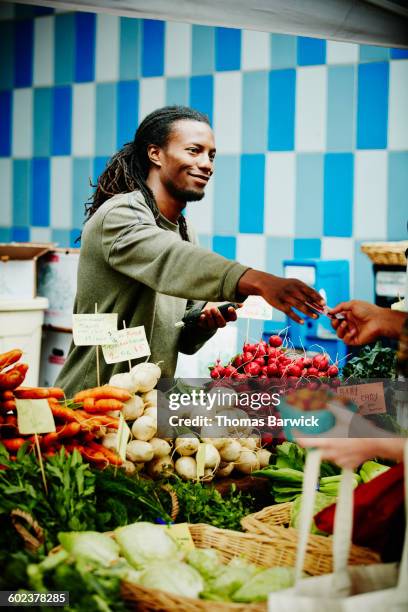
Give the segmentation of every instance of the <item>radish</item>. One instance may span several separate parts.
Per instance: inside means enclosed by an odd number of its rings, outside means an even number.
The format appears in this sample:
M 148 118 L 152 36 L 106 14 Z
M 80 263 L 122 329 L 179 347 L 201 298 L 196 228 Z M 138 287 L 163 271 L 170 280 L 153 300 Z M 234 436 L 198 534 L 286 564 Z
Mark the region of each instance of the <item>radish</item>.
M 178 437 L 175 441 L 175 449 L 180 455 L 185 456 L 190 456 L 196 453 L 199 447 L 199 442 L 198 438 L 192 437 L 189 433 L 190 437 L 184 436 Z
M 146 408 L 143 414 L 146 416 L 148 416 L 153 419 L 157 426 L 157 407 L 153 406 L 149 406 L 151 407 Z
M 232 364 L 233 365 L 237 368 L 241 366 L 244 363 L 243 356 L 240 354 L 233 359 Z
M 146 415 L 141 415 L 133 424 L 131 430 L 134 437 L 138 440 L 144 441 L 148 441 L 154 437 L 156 433 L 157 429 L 156 424 L 152 418 Z
M 265 365 L 265 361 L 263 357 L 258 357 L 254 359 L 253 363 L 254 363 L 258 364 L 261 368 Z
M 178 458 L 175 464 L 175 469 L 178 474 L 185 480 L 195 480 L 197 477 L 197 465 L 196 461 L 193 457 L 189 456 L 183 456 Z
M 256 455 L 259 461 L 260 467 L 261 468 L 265 467 L 269 465 L 270 458 L 272 454 L 271 452 L 270 452 L 266 449 L 263 448 L 256 451 Z
M 204 447 L 204 467 L 211 468 L 217 468 L 221 460 L 220 458 L 220 454 L 213 444 L 207 443 L 202 443 Z
M 127 444 L 126 451 L 126 455 L 127 459 L 137 463 L 142 462 L 147 462 L 154 458 L 154 451 L 152 445 L 147 442 L 139 440 L 133 440 Z
M 287 367 L 287 373 L 289 376 L 300 377 L 301 375 L 301 370 L 296 364 L 292 364 Z
M 246 364 L 250 362 L 254 359 L 254 355 L 252 352 L 246 351 L 243 354 L 243 363 Z
M 250 474 L 254 471 L 259 469 L 260 465 L 259 460 L 255 452 L 249 449 L 243 449 L 240 454 L 238 462 L 236 464 L 236 468 L 241 472 L 245 474 Z
M 222 461 L 232 462 L 238 460 L 242 447 L 240 443 L 236 440 L 230 438 L 223 446 L 220 450 L 220 456 Z
M 247 364 L 244 367 L 245 373 L 249 375 L 250 376 L 258 376 L 260 372 L 260 366 L 256 363 L 252 362 Z
M 211 367 L 210 375 L 212 379 L 218 379 L 223 377 L 224 375 L 224 367 L 219 365 L 212 368 Z
M 332 365 L 328 368 L 327 373 L 329 377 L 334 377 L 338 375 L 339 371 L 338 367 L 336 365 Z
M 216 475 L 220 477 L 228 477 L 231 473 L 235 467 L 233 462 L 221 462 L 219 467 L 217 470 Z
M 157 408 L 157 389 L 154 389 L 143 394 L 142 397 L 144 403 L 144 407 L 147 408 L 151 406 L 156 406 Z
M 134 474 L 137 470 L 138 471 L 136 466 L 132 461 L 126 460 L 125 460 L 120 467 L 125 471 L 126 475 L 130 476 Z
M 270 377 L 275 377 L 277 376 L 279 372 L 279 368 L 278 367 L 275 361 L 275 363 L 271 363 L 267 366 L 266 371 L 267 375 Z
M 317 355 L 314 357 L 312 362 L 314 367 L 319 370 L 326 370 L 329 364 L 329 361 L 327 356 L 323 354 L 319 355 Z
M 309 367 L 308 370 L 308 376 L 318 376 L 319 374 L 319 372 L 317 368 L 313 367 Z
M 283 343 L 283 342 L 282 338 L 278 335 L 271 335 L 269 339 L 269 345 L 273 347 L 280 347 Z
M 237 371 L 232 365 L 229 365 L 224 368 L 224 376 L 226 377 L 230 377 L 235 376 L 233 375 L 238 372 Z
M 308 367 L 312 366 L 312 359 L 307 357 L 306 357 L 304 358 L 303 359 L 304 367 L 306 368 L 310 368 Z
M 129 373 L 119 373 L 112 376 L 109 380 L 109 385 L 123 389 L 125 389 L 131 393 L 133 393 L 137 390 L 132 375 Z
M 241 438 L 240 441 L 241 446 L 251 450 L 256 450 L 258 444 L 258 440 L 256 438 L 252 437 L 249 437 L 245 438 Z
M 171 448 L 170 444 L 166 441 L 160 438 L 154 437 L 150 441 L 154 453 L 153 458 L 159 458 L 164 457 L 171 454 Z
M 143 414 L 144 404 L 142 398 L 135 394 L 132 398 L 124 403 L 123 416 L 125 420 L 135 420 Z
M 146 363 L 140 363 L 135 366 L 131 369 L 131 373 L 135 386 L 135 390 L 143 393 L 147 392 L 151 390 L 156 386 L 161 374 L 160 368 L 154 364 Z
M 102 445 L 108 449 L 116 451 L 118 442 L 118 438 L 117 433 L 107 433 L 102 439 Z
M 172 459 L 168 454 L 164 456 L 156 457 L 148 463 L 146 470 L 149 476 L 154 479 L 158 479 L 162 477 L 167 477 L 171 475 L 174 471 L 174 463 Z

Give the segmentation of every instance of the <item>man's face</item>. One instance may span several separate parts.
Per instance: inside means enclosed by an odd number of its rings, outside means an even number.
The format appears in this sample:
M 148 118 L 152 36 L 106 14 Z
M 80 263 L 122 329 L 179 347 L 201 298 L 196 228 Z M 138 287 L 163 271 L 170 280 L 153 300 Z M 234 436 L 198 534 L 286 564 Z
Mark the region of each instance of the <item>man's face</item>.
M 166 146 L 159 150 L 159 159 L 161 164 L 159 174 L 162 184 L 173 197 L 183 202 L 201 200 L 204 196 L 205 188 L 213 172 L 215 153 L 215 146 L 213 132 L 208 124 L 192 120 L 180 120 L 173 124 Z

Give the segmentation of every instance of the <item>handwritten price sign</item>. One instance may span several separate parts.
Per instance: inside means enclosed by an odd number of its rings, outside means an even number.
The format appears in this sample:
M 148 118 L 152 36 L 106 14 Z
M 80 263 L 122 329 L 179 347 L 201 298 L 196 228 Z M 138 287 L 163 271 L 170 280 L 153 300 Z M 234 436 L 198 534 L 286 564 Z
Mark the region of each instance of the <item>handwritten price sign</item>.
M 151 354 L 150 348 L 146 336 L 144 326 L 140 326 L 132 328 L 128 328 L 114 332 L 111 336 L 111 342 L 102 346 L 103 355 L 106 363 L 111 364 L 147 356 Z
M 16 403 L 18 423 L 18 429 L 20 433 L 24 435 L 33 434 L 39 434 L 53 432 L 56 430 L 53 415 L 47 400 L 45 399 L 36 399 L 38 400 L 28 399 L 24 400 L 20 399 L 16 399 Z
M 351 401 L 358 406 L 358 410 L 361 415 L 366 415 L 380 413 L 386 413 L 386 409 L 383 383 L 366 383 L 368 384 L 354 385 L 337 388 L 337 394 Z
M 117 329 L 117 313 L 99 313 L 95 314 L 73 314 L 73 341 L 76 346 L 92 346 L 111 343 L 112 339 L 112 334 L 116 333 Z
M 273 310 L 271 306 L 260 296 L 249 296 L 245 301 L 242 307 L 237 310 L 237 316 L 241 318 L 251 319 L 266 320 L 271 320 Z

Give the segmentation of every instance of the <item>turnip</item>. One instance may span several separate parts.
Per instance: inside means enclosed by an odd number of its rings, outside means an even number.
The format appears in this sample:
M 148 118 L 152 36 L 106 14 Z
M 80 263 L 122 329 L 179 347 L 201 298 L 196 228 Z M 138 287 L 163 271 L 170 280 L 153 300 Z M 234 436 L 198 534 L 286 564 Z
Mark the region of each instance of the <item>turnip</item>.
M 222 461 L 230 462 L 238 460 L 242 449 L 241 445 L 238 441 L 234 440 L 228 440 L 220 450 L 219 452 Z
M 151 406 L 145 409 L 143 414 L 146 416 L 148 416 L 153 419 L 153 420 L 157 425 L 157 407 L 153 406 Z
M 166 441 L 162 439 L 155 437 L 154 437 L 149 442 L 153 448 L 154 454 L 154 458 L 166 457 L 164 456 L 169 455 L 170 455 L 171 449 L 171 448 L 170 444 Z
M 141 416 L 143 413 L 144 408 L 144 404 L 142 399 L 139 395 L 134 395 L 131 399 L 124 403 L 123 416 L 125 420 L 134 420 Z
M 157 429 L 156 424 L 152 418 L 148 416 L 143 415 L 134 422 L 131 430 L 133 435 L 137 440 L 148 441 L 155 436 Z
M 134 366 L 131 370 L 131 375 L 136 391 L 144 393 L 148 392 L 154 389 L 161 375 L 161 371 L 159 367 L 154 364 L 146 363 L 141 363 Z
M 178 474 L 185 480 L 195 480 L 197 477 L 197 465 L 196 461 L 193 457 L 189 456 L 183 456 L 178 458 L 175 464 L 175 469 Z
M 199 439 L 190 435 L 190 437 L 184 436 L 178 437 L 175 441 L 175 449 L 180 455 L 185 456 L 190 456 L 196 453 L 199 447 Z
M 126 460 L 122 463 L 121 467 L 125 472 L 129 476 L 133 474 L 137 471 L 137 469 L 135 465 L 132 461 Z
M 126 451 L 126 458 L 136 463 L 141 462 L 147 462 L 152 460 L 154 455 L 154 451 L 152 445 L 147 442 L 139 440 L 133 440 L 127 444 Z
M 210 468 L 205 468 L 204 473 L 204 474 L 200 480 L 203 481 L 208 482 L 212 481 L 215 475 L 215 470 L 214 470 Z
M 243 449 L 240 454 L 239 458 L 236 464 L 236 468 L 241 472 L 245 474 L 250 474 L 254 471 L 260 469 L 260 464 L 258 458 L 255 453 L 255 452 L 249 449 Z
M 220 450 L 228 440 L 228 438 L 219 438 L 205 437 L 201 437 L 202 442 L 211 444 L 218 450 Z
M 157 401 L 158 397 L 157 396 L 157 389 L 154 389 L 143 394 L 142 397 L 144 403 L 144 407 L 147 408 L 151 406 L 153 406 L 157 407 Z
M 129 373 L 119 373 L 112 376 L 109 381 L 109 385 L 123 389 L 125 389 L 131 393 L 134 393 L 136 389 L 134 381 L 132 375 Z
M 220 458 L 220 454 L 213 444 L 207 443 L 203 443 L 204 447 L 204 467 L 212 468 L 216 468 L 219 464 L 221 460 Z
M 266 449 L 260 449 L 256 451 L 256 455 L 259 461 L 260 467 L 261 468 L 265 467 L 269 465 L 270 458 L 272 453 L 270 452 Z
M 241 445 L 246 448 L 252 450 L 256 450 L 258 441 L 256 438 L 252 437 L 248 437 L 244 438 L 241 438 L 240 441 Z
M 166 477 L 174 472 L 174 463 L 172 459 L 168 454 L 164 456 L 157 457 L 150 461 L 147 466 L 146 470 L 149 476 L 154 479 L 157 479 L 161 477 Z
M 220 477 L 228 477 L 232 472 L 235 466 L 233 462 L 221 462 L 220 465 L 217 470 L 216 475 Z
M 118 442 L 118 438 L 117 433 L 107 433 L 102 439 L 102 445 L 108 449 L 116 451 Z

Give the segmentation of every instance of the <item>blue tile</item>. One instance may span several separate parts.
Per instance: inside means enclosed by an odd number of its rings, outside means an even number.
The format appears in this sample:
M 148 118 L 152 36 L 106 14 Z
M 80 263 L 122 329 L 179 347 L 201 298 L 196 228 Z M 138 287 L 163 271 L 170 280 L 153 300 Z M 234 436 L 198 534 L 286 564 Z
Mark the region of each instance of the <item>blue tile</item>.
M 15 23 L 14 55 L 15 59 L 14 83 L 15 87 L 29 87 L 32 85 L 33 69 L 33 26 L 34 22 L 31 20 L 23 20 Z
M 240 195 L 239 191 L 240 179 L 240 157 L 237 155 L 223 155 L 221 154 L 216 157 L 216 168 L 213 180 L 214 180 L 214 215 L 213 228 L 214 234 L 221 235 L 233 235 L 238 233 L 239 229 L 239 205 Z
M 29 226 L 30 222 L 31 178 L 31 160 L 21 159 L 15 159 L 13 163 L 13 225 L 22 227 Z
M 69 230 L 59 229 L 52 229 L 51 238 L 52 242 L 56 242 L 58 246 L 62 248 L 67 247 L 68 249 L 71 245 L 71 239 L 70 232 Z
M 93 184 L 96 185 L 97 181 L 100 176 L 104 171 L 110 158 L 105 156 L 101 157 L 95 157 L 93 164 Z
M 0 227 L 0 241 L 1 243 L 10 242 L 12 238 L 11 239 L 12 233 L 12 228 L 4 227 Z
M 0 89 L 11 89 L 14 84 L 14 21 L 4 21 L 0 23 L 0 55 L 1 59 L 0 66 Z
M 80 242 L 80 238 L 82 230 L 83 229 L 75 228 L 70 231 L 70 247 L 73 248 L 79 248 L 81 244 Z
M 101 83 L 96 85 L 96 118 L 95 141 L 95 154 L 98 156 L 112 155 L 116 148 L 116 122 L 113 120 L 116 115 L 116 83 Z
M 194 25 L 192 27 L 192 75 L 205 75 L 214 71 L 215 61 L 215 32 L 213 27 Z
M 75 14 L 75 82 L 86 82 L 94 80 L 95 68 L 95 50 L 96 28 L 96 15 L 91 13 L 85 13 L 79 12 Z
M 360 57 L 360 62 L 375 61 L 386 61 L 390 59 L 390 49 L 386 47 L 377 46 L 369 45 L 359 45 Z
M 213 243 L 212 247 L 215 252 L 229 259 L 234 260 L 236 259 L 236 236 L 221 236 L 213 235 Z
M 348 151 L 354 148 L 355 102 L 355 88 L 356 72 L 354 66 L 331 66 L 328 68 L 327 121 L 327 150 Z
M 268 122 L 268 73 L 264 71 L 260 72 L 243 72 L 243 115 L 244 119 L 242 127 L 242 151 L 246 153 L 263 153 L 267 148 Z
M 22 227 L 14 226 L 12 229 L 11 237 L 12 241 L 17 242 L 29 242 L 30 238 L 30 234 L 29 229 L 28 227 Z
M 401 49 L 393 48 L 389 51 L 391 51 L 391 59 L 407 59 L 408 57 L 408 49 Z
M 121 148 L 127 142 L 133 141 L 137 126 L 139 107 L 139 85 L 138 81 L 124 81 L 118 83 L 117 100 L 117 148 Z
M 294 258 L 321 258 L 321 240 L 317 238 L 295 238 L 294 243 Z
M 51 155 L 52 109 L 52 92 L 51 88 L 34 88 L 34 104 L 33 111 L 34 115 L 33 128 L 33 153 L 35 157 L 45 157 Z
M 11 91 L 0 92 L 0 157 L 7 157 L 11 155 L 11 137 L 12 115 L 12 95 Z
M 190 106 L 200 111 L 208 116 L 212 125 L 213 115 L 213 75 L 207 75 L 205 76 L 195 76 L 191 78 L 190 85 Z
M 81 227 L 85 219 L 85 204 L 91 195 L 93 190 L 89 183 L 89 178 L 92 174 L 92 164 L 90 158 L 73 158 L 73 183 L 72 221 L 75 227 Z
M 240 202 L 240 223 L 239 228 L 241 233 L 263 233 L 264 221 L 264 189 L 265 167 L 265 156 L 260 154 L 250 155 L 244 154 L 241 158 Z
M 53 92 L 52 147 L 52 155 L 71 155 L 71 136 L 72 114 L 72 91 L 70 86 L 64 86 L 62 87 L 54 87 Z
M 217 27 L 215 31 L 215 66 L 217 71 L 240 70 L 241 58 L 241 31 L 237 29 Z
M 188 106 L 189 102 L 189 79 L 186 77 L 177 77 L 173 78 L 166 78 L 166 105 L 179 105 Z
M 297 53 L 297 61 L 300 66 L 325 64 L 326 60 L 326 41 L 321 39 L 304 37 L 298 36 Z
M 159 76 L 163 76 L 164 72 L 164 29 L 165 25 L 163 21 L 149 20 L 144 19 L 143 24 L 142 63 L 142 74 L 144 77 Z
M 358 70 L 358 106 L 357 129 L 357 147 L 360 149 L 381 149 L 387 147 L 388 103 L 389 73 L 389 63 L 380 63 L 360 64 Z
M 324 236 L 331 236 L 352 237 L 353 213 L 353 187 L 354 165 L 353 153 L 329 153 L 325 156 L 324 179 Z
M 294 150 L 295 112 L 296 72 L 294 69 L 288 69 L 286 70 L 274 70 L 269 73 L 269 113 L 268 146 L 268 150 Z
M 356 241 L 354 245 L 354 277 L 351 281 L 351 298 L 361 300 L 367 301 L 371 303 L 375 301 L 374 284 L 374 278 L 371 261 L 366 254 L 362 253 L 360 248 L 363 241 Z M 372 237 L 372 241 L 376 241 L 376 237 Z
M 323 155 L 319 153 L 296 154 L 296 204 L 295 235 L 299 237 L 312 238 L 322 235 L 323 231 Z
M 50 162 L 49 158 L 33 158 L 32 163 L 32 181 L 31 214 L 31 225 L 38 227 L 48 227 L 50 222 Z
M 141 50 L 142 24 L 141 20 L 132 18 L 122 17 L 120 19 L 120 57 L 119 72 L 121 80 L 127 80 L 139 78 L 141 73 Z
M 271 34 L 271 68 L 286 68 L 295 67 L 297 64 L 297 37 L 295 36 L 283 34 Z
M 387 236 L 389 240 L 407 240 L 408 183 L 408 151 L 402 151 L 400 152 L 389 152 L 388 159 L 388 200 L 387 223 Z
M 74 82 L 75 64 L 75 13 L 68 13 L 66 14 L 56 15 L 55 19 L 54 40 L 54 81 L 56 85 L 60 85 Z

